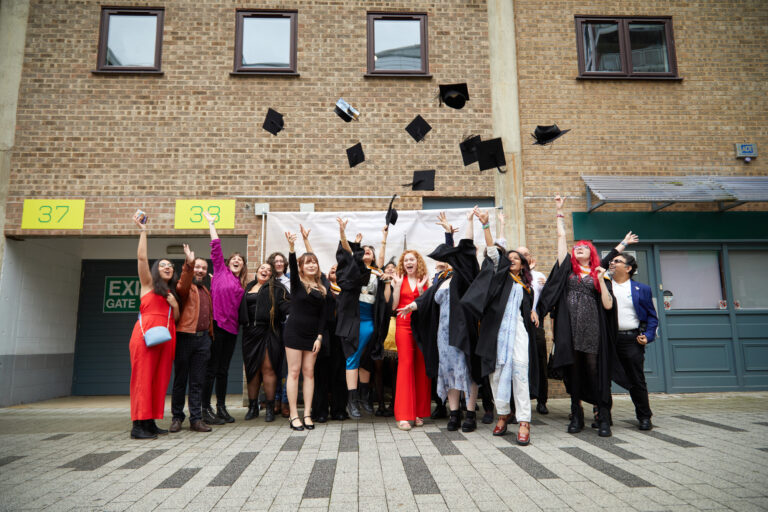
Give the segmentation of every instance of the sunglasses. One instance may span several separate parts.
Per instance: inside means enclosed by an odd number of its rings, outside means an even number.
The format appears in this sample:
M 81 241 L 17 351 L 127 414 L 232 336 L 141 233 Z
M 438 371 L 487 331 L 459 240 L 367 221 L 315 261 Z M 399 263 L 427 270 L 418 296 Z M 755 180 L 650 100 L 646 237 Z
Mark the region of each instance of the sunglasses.
M 174 268 L 174 264 L 170 262 L 165 261 L 158 263 L 158 268 L 165 268 L 167 267 Z
M 626 262 L 624 260 L 616 258 L 610 262 L 615 264 L 619 263 L 627 265 L 626 264 Z

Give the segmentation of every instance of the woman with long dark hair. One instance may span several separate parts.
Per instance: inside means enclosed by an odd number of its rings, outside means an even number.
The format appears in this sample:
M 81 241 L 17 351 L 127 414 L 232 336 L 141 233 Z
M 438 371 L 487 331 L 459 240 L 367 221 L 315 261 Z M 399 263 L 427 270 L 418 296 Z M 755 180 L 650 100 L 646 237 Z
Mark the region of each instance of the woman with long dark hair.
M 266 400 L 265 409 L 265 422 L 271 422 L 275 420 L 274 403 L 278 377 L 276 373 L 282 367 L 284 350 L 282 339 L 282 325 L 288 313 L 289 305 L 289 293 L 275 278 L 276 274 L 270 263 L 263 263 L 256 272 L 256 278 L 247 284 L 240 312 L 241 322 L 244 326 L 242 342 L 243 357 L 245 368 L 249 402 L 245 420 L 251 420 L 259 415 L 258 401 L 259 389 L 263 383 Z
M 154 262 L 151 269 L 148 264 L 147 247 L 146 222 L 142 223 L 139 212 L 132 218 L 141 231 L 137 251 L 138 273 L 141 287 L 139 319 L 134 326 L 129 345 L 131 365 L 130 393 L 132 426 L 131 437 L 137 439 L 149 439 L 156 438 L 158 434 L 167 434 L 168 430 L 158 428 L 154 420 L 163 418 L 166 394 L 171 375 L 176 341 L 175 321 L 180 317 L 179 301 L 175 291 L 177 279 L 172 261 L 162 258 Z M 171 339 L 160 344 L 148 347 L 143 336 L 149 329 L 160 326 L 167 327 L 171 335 Z

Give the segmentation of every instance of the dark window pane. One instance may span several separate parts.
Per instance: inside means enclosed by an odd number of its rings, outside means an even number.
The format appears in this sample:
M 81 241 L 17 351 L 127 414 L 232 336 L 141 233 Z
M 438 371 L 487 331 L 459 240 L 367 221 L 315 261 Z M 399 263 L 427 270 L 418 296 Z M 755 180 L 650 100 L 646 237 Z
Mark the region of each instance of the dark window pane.
M 658 23 L 630 23 L 629 28 L 632 68 L 632 72 L 669 72 L 669 65 L 665 29 L 665 25 Z
M 621 63 L 618 24 L 616 23 L 593 23 L 587 22 L 583 24 L 583 32 L 585 67 L 585 71 L 592 72 L 622 72 L 622 67 Z
M 245 67 L 264 68 L 290 68 L 291 32 L 291 18 L 257 17 L 243 18 L 243 37 L 242 60 L 241 65 Z
M 421 58 L 421 22 L 417 20 L 374 20 L 374 70 L 419 70 L 423 69 Z
M 105 64 L 109 66 L 134 67 L 155 67 L 155 48 L 157 33 L 157 16 L 151 15 L 133 15 L 111 14 L 109 18 L 109 29 Z

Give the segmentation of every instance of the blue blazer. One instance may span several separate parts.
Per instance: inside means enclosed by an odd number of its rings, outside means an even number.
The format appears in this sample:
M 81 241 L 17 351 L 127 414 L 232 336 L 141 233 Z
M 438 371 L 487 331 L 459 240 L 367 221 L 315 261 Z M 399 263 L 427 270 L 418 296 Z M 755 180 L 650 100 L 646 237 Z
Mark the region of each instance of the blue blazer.
M 650 287 L 642 283 L 631 280 L 631 291 L 634 308 L 637 316 L 640 322 L 645 324 L 646 328 L 644 334 L 647 338 L 648 343 L 654 341 L 658 324 L 658 317 L 652 301 L 652 292 Z

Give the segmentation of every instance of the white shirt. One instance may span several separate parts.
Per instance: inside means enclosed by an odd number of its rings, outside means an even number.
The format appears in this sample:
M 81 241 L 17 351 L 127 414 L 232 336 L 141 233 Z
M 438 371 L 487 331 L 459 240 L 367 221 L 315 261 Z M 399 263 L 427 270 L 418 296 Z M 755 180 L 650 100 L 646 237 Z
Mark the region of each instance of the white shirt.
M 290 279 L 286 274 L 282 274 L 282 275 L 276 278 L 290 293 Z
M 631 288 L 632 284 L 630 279 L 625 282 L 620 284 L 612 280 L 613 290 L 617 305 L 618 321 L 618 329 L 622 331 L 636 329 L 639 327 L 640 323 L 635 310 L 632 298 Z
M 534 281 L 530 284 L 533 288 L 533 310 L 536 311 L 536 306 L 539 302 L 539 297 L 541 297 L 541 291 L 544 287 L 544 284 L 539 283 L 539 279 L 545 279 L 548 277 L 543 274 L 537 270 L 531 270 L 531 279 Z

